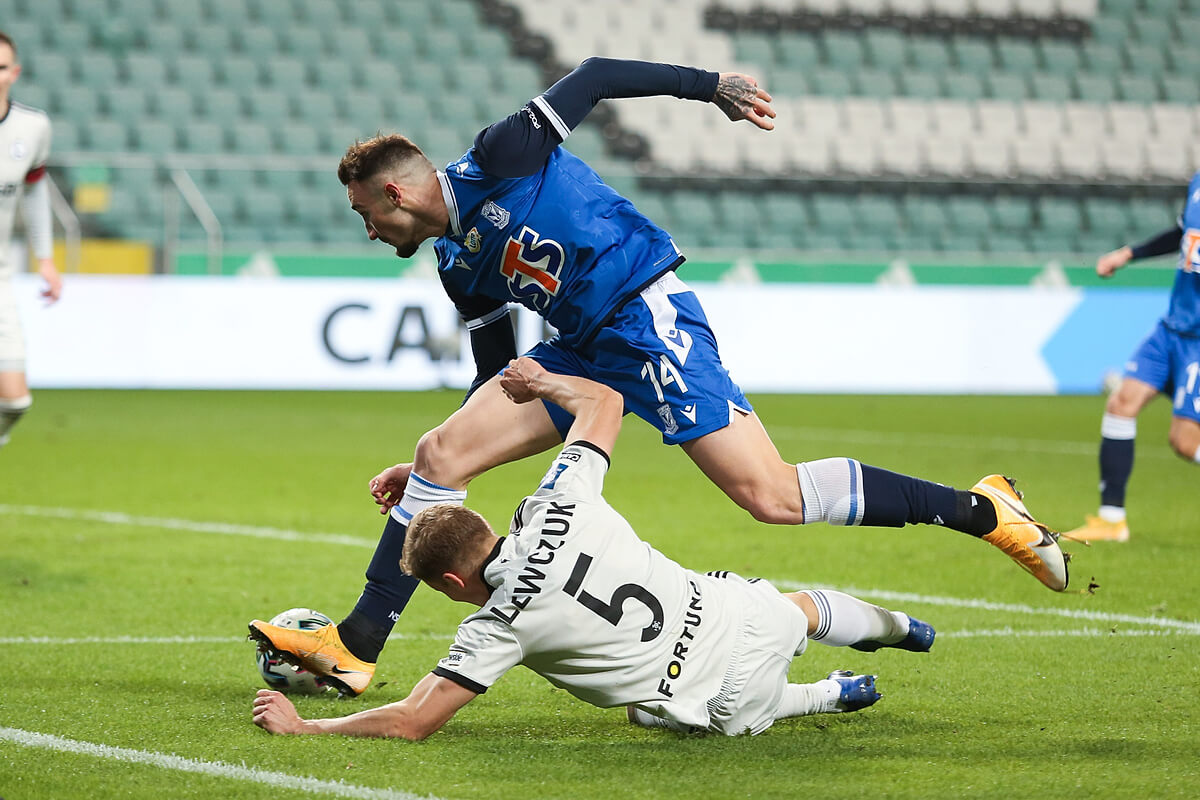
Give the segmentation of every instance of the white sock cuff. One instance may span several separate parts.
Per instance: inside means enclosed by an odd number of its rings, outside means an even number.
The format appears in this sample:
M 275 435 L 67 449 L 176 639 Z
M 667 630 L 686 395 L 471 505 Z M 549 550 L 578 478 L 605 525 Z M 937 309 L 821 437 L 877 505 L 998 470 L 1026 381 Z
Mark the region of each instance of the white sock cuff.
M 860 525 L 865 506 L 862 492 L 863 480 L 860 462 L 846 458 L 828 458 L 810 462 L 802 462 L 796 465 L 804 508 L 804 524 L 822 520 L 835 525 Z
M 1125 417 L 1109 413 L 1105 413 L 1102 420 L 1101 433 L 1104 438 L 1119 440 L 1130 440 L 1136 438 L 1137 417 Z
M 1200 464 L 1200 446 L 1198 446 L 1196 451 L 1193 455 L 1193 461 L 1198 464 Z
M 26 393 L 24 396 L 10 399 L 0 398 L 0 411 L 23 412 L 27 410 L 32 404 L 32 396 Z
M 464 490 L 456 490 L 441 486 L 425 479 L 413 472 L 409 477 L 402 500 L 390 510 L 393 518 L 406 526 L 418 512 L 433 505 L 444 503 L 463 504 L 468 493 Z
M 1098 512 L 1098 516 L 1103 520 L 1107 522 L 1114 523 L 1124 522 L 1126 519 L 1126 511 L 1124 507 L 1107 505 L 1100 505 Z

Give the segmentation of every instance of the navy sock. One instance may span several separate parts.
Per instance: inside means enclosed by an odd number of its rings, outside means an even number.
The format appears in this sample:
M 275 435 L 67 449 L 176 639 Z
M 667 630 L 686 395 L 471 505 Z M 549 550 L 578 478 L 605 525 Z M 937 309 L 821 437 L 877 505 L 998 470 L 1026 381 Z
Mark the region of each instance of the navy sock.
M 343 643 L 354 656 L 362 660 L 375 663 L 395 623 L 419 584 L 418 580 L 402 572 L 399 564 L 408 527 L 389 514 L 388 520 L 366 573 L 367 583 L 355 607 L 338 626 L 338 632 Z
M 1101 441 L 1099 455 L 1101 480 L 1100 485 L 1102 505 L 1120 507 L 1124 508 L 1127 483 L 1133 469 L 1135 439 L 1116 439 L 1105 437 Z
M 907 524 L 929 524 L 940 525 L 978 537 L 988 533 L 996 527 L 995 509 L 991 502 L 980 495 L 862 464 L 864 511 L 861 525 L 899 527 Z

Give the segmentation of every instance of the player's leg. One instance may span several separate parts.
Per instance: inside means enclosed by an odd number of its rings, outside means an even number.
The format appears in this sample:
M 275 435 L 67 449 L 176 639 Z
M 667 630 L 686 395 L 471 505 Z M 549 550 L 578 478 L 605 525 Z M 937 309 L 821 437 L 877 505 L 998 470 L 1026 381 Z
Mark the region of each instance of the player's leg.
M 24 341 L 10 281 L 0 278 L 0 447 L 8 441 L 10 430 L 29 408 L 32 402 L 25 378 L 25 352 Z
M 1169 441 L 1172 448 L 1181 458 L 1200 465 L 1200 422 L 1180 416 L 1174 416 L 1169 431 Z
M 728 425 L 680 446 L 717 486 L 758 520 L 780 524 L 800 524 L 821 521 L 836 525 L 860 525 L 898 527 L 908 524 L 936 524 L 975 536 L 997 546 L 1051 589 L 1062 591 L 1067 585 L 1067 565 L 1054 535 L 1030 517 L 1019 496 L 1006 479 L 996 475 L 985 477 L 968 492 L 875 467 L 846 458 L 831 458 L 791 465 L 783 461 L 755 415 L 732 413 Z
M 831 646 L 848 646 L 854 649 L 872 652 L 885 646 L 917 652 L 928 652 L 934 643 L 935 631 L 931 626 L 902 612 L 892 611 L 837 591 L 824 589 L 793 592 L 782 595 L 803 610 L 808 622 L 807 638 Z
M 1062 590 L 1067 582 L 1065 560 L 1053 535 L 1029 517 L 1020 499 L 1001 476 L 987 476 L 970 493 L 840 458 L 797 464 L 785 463 L 744 396 L 721 363 L 716 341 L 697 299 L 676 277 L 668 276 L 628 303 L 597 336 L 588 351 L 590 377 L 619 390 L 625 399 L 625 407 L 662 431 L 665 444 L 678 444 L 719 488 L 758 520 L 782 525 L 821 521 L 842 525 L 901 526 L 912 523 L 939 524 L 980 538 L 997 546 L 1052 589 Z
M 398 567 L 409 520 L 423 508 L 442 502 L 463 503 L 469 481 L 489 468 L 541 452 L 562 442 L 562 436 L 545 405 L 540 403 L 514 404 L 501 392 L 497 376 L 479 388 L 451 417 L 420 440 L 402 500 L 392 509 L 366 574 L 367 582 L 353 610 L 331 630 L 304 631 L 276 628 L 256 620 L 249 625 L 252 636 L 304 668 L 329 678 L 342 692 L 360 694 L 370 682 L 380 652 L 419 582 Z
M 25 376 L 23 371 L 4 369 L 4 364 L 0 362 L 0 448 L 8 442 L 10 432 L 13 427 L 30 407 L 32 403 L 32 399 L 27 387 Z
M 375 661 L 387 637 L 419 582 L 398 569 L 408 523 L 421 509 L 442 502 L 463 503 L 469 481 L 492 467 L 539 453 L 560 443 L 562 439 L 543 403 L 514 404 L 500 391 L 498 375 L 474 392 L 465 404 L 443 423 L 422 437 L 417 445 L 412 470 L 401 501 L 389 512 L 388 521 L 367 571 L 367 583 L 354 610 L 338 625 L 349 649 L 365 661 Z
M 1088 515 L 1083 525 L 1065 534 L 1070 538 L 1083 541 L 1127 541 L 1130 535 L 1125 508 L 1126 490 L 1134 465 L 1137 417 L 1156 395 L 1168 386 L 1171 369 L 1172 336 L 1160 322 L 1129 360 L 1123 379 L 1107 399 L 1101 426 L 1101 439 L 1099 451 L 1100 493 L 1100 506 L 1096 516 Z

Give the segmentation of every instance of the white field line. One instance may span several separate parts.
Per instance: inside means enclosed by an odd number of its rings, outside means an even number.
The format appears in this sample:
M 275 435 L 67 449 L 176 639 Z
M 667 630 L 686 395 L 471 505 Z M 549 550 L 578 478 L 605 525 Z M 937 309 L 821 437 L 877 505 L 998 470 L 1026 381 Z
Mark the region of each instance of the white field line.
M 830 588 L 863 598 L 871 598 L 894 602 L 961 608 L 968 608 L 1005 613 L 1039 615 L 1083 620 L 1101 623 L 1121 623 L 1150 626 L 1176 630 L 1193 634 L 1200 634 L 1200 622 L 1178 620 L 1154 616 L 1140 616 L 1080 609 L 1036 607 L 1022 604 L 1000 603 L 979 599 L 932 596 L 879 589 L 852 587 L 822 587 L 804 586 L 789 580 L 772 581 L 774 585 L 793 591 L 808 588 Z
M 144 527 L 278 540 L 327 544 L 368 548 L 374 549 L 378 540 L 330 533 L 309 533 L 286 529 L 171 518 L 137 516 L 121 512 L 37 506 L 0 504 L 0 515 L 41 517 L 139 527 Z
M 1041 638 L 1076 637 L 1085 638 L 1116 637 L 1162 637 L 1199 635 L 1195 632 L 1183 630 L 1111 629 L 1088 628 L 1056 630 L 1026 630 L 1007 627 L 994 629 L 937 631 L 937 639 L 950 638 L 984 638 L 991 637 L 1014 638 Z
M 26 747 L 59 751 L 130 763 L 147 765 L 169 770 L 262 784 L 278 789 L 367 800 L 413 800 L 429 796 L 391 790 L 297 776 L 221 762 L 191 759 L 169 754 L 99 744 L 14 728 L 0 727 L 0 740 Z
M 1099 430 L 1093 441 L 1026 439 L 1011 437 L 981 437 L 947 434 L 925 433 L 904 433 L 861 430 L 827 429 L 773 424 L 767 427 L 774 435 L 785 433 L 789 435 L 817 441 L 844 442 L 852 444 L 904 446 L 919 445 L 926 448 L 965 450 L 995 450 L 1019 453 L 1040 453 L 1054 455 L 1097 457 L 1100 443 Z M 1168 460 L 1176 458 L 1167 446 L 1138 448 L 1137 459 L 1149 458 Z
M 40 517 L 96 522 L 119 525 L 161 528 L 193 532 L 375 548 L 375 541 L 336 534 L 308 533 L 285 529 L 173 518 L 145 517 L 116 512 L 37 506 L 0 504 L 0 515 Z M 961 608 L 970 608 L 1016 614 L 1029 614 L 1085 620 L 1100 623 L 1124 623 L 1174 629 L 1200 634 L 1200 622 L 1063 608 L 1042 608 L 1020 604 L 998 603 L 981 599 L 931 596 L 877 589 L 850 587 L 817 587 L 787 579 L 772 579 L 773 584 L 793 591 L 802 588 L 834 588 L 854 595 L 897 602 Z

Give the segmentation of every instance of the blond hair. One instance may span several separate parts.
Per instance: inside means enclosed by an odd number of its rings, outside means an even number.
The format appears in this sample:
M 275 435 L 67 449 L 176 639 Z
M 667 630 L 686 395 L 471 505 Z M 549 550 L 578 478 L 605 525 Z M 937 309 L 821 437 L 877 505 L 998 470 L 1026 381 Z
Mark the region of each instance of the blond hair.
M 462 573 L 473 566 L 467 562 L 492 532 L 491 526 L 479 514 L 463 506 L 445 503 L 426 508 L 415 515 L 409 524 L 400 565 L 404 572 L 420 580 L 431 582 L 439 579 L 447 572 Z

